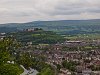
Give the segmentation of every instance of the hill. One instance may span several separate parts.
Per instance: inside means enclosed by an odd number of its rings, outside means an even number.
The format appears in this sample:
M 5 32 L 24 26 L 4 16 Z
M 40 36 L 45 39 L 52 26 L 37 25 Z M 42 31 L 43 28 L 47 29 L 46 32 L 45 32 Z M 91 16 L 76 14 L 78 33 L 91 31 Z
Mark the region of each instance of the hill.
M 37 30 L 39 31 L 23 31 L 11 33 L 7 34 L 7 36 L 11 36 L 11 35 L 15 38 L 20 42 L 24 43 L 22 44 L 27 44 L 28 42 L 32 42 L 32 44 L 55 44 L 59 42 L 64 42 L 65 40 L 63 36 L 62 38 L 62 36 L 51 31 Z
M 100 33 L 100 19 L 95 19 L 91 20 L 66 20 L 52 21 L 37 21 L 25 23 L 13 23 L 5 24 L 1 24 L 0 27 L 1 29 L 1 27 L 12 28 L 13 31 L 16 31 L 14 29 L 20 30 L 33 27 L 39 28 L 43 28 L 41 29 L 48 31 L 53 31 L 58 33 L 59 34 L 87 34 L 96 33 Z

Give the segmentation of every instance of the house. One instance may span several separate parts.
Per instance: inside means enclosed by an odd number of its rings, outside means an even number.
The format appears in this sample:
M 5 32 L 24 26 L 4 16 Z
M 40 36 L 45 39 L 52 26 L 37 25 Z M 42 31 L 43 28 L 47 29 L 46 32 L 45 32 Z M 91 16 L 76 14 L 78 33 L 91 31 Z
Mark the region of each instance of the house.
M 86 69 L 82 71 L 82 74 L 85 75 L 91 75 L 92 71 L 91 69 Z
M 60 71 L 62 73 L 65 75 L 71 75 L 71 72 L 68 70 L 64 68 L 61 68 Z

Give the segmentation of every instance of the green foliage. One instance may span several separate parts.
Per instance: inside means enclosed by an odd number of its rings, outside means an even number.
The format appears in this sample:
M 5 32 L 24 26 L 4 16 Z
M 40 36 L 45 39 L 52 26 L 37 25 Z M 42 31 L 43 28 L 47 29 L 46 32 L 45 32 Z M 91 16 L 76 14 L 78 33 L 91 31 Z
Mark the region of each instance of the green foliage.
M 45 68 L 37 75 L 54 75 L 54 73 L 52 69 L 48 67 L 49 68 Z
M 23 71 L 23 69 L 19 66 L 15 64 L 4 64 L 0 65 L 0 75 L 20 75 Z
M 47 68 L 51 66 L 47 64 L 46 65 L 45 61 L 39 60 L 41 58 L 36 57 L 38 58 L 35 58 L 35 60 L 33 59 L 32 67 L 36 69 L 41 72 L 41 70 L 44 70 L 42 69 Z
M 13 45 L 13 43 L 12 40 L 10 39 L 9 38 L 0 41 L 0 75 L 20 75 L 23 72 L 23 69 L 22 68 L 20 68 L 20 66 L 17 65 L 17 64 L 9 64 L 9 63 L 7 63 L 7 61 L 10 61 L 10 58 L 13 56 L 10 53 L 13 50 L 10 50 L 12 48 L 13 49 L 13 46 L 12 45 Z M 11 46 L 12 46 L 12 47 Z
M 75 66 L 78 65 L 74 62 L 70 61 L 63 61 L 62 63 L 63 67 L 70 70 L 71 71 L 75 71 Z
M 57 64 L 56 65 L 58 70 L 62 69 L 61 68 L 61 65 Z
M 11 40 L 7 39 L 3 40 L 1 40 L 0 43 L 0 64 L 6 63 L 9 59 L 10 57 L 9 51 L 8 50 L 11 44 Z
M 31 68 L 32 64 L 32 58 L 31 58 L 29 53 L 23 53 L 20 57 L 18 61 L 17 62 L 22 65 L 27 69 L 29 69 L 30 66 Z
M 0 64 L 6 63 L 9 59 L 10 58 L 10 54 L 8 52 L 2 51 L 0 49 Z
M 25 31 L 21 32 L 14 33 L 10 34 L 12 35 L 19 41 L 25 44 L 27 42 L 32 42 L 34 44 L 54 44 L 58 42 L 63 42 L 65 39 L 61 36 L 51 31 L 41 31 L 27 32 L 23 32 Z
M 19 56 L 21 57 L 17 57 L 20 59 L 16 62 L 22 65 L 27 69 L 31 68 L 30 67 L 35 69 L 39 72 L 41 72 L 37 74 L 40 75 L 54 75 L 54 73 L 50 65 L 46 64 L 44 60 L 45 58 L 42 56 L 32 56 L 31 54 L 31 57 L 29 53 L 23 53 Z

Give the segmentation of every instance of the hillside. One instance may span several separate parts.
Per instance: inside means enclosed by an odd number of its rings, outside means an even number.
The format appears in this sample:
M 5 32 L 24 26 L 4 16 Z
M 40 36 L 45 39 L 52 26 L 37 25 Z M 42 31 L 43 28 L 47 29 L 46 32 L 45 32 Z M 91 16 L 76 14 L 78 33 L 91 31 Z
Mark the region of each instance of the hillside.
M 32 44 L 55 44 L 59 42 L 64 42 L 65 40 L 63 37 L 51 31 L 46 31 L 40 30 L 42 31 L 31 31 L 33 32 L 24 31 L 12 33 L 7 34 L 7 36 L 11 35 L 18 40 L 18 41 L 24 43 L 22 44 L 26 44 L 28 42 L 32 42 Z
M 86 34 L 90 33 L 88 34 L 93 33 L 100 33 L 100 19 L 95 19 L 91 20 L 66 20 L 52 21 L 37 21 L 25 23 L 16 23 L 2 24 L 1 23 L 0 28 L 3 27 L 10 27 L 7 29 L 12 28 L 12 32 L 13 31 L 17 30 L 15 29 L 20 30 L 33 27 L 41 28 L 45 30 L 52 31 L 56 32 L 60 34 Z M 1 33 L 1 29 L 0 31 Z

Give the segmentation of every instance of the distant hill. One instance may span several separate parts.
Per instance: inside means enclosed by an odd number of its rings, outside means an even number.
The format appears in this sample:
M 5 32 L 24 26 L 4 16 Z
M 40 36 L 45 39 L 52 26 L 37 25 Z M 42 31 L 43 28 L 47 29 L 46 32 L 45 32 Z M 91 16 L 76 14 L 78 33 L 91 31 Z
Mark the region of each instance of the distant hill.
M 10 32 L 8 31 L 10 31 L 9 28 L 13 29 L 12 30 L 12 31 L 16 31 L 28 28 L 35 27 L 41 28 L 47 31 L 53 31 L 58 33 L 59 34 L 86 34 L 90 33 L 88 34 L 93 33 L 100 33 L 100 19 L 94 19 L 90 20 L 66 20 L 52 21 L 37 21 L 25 23 L 13 23 L 5 24 L 1 24 L 0 27 L 1 28 L 2 28 L 2 31 L 1 29 L 0 30 L 1 33 L 1 30 L 3 33 L 3 28 L 5 32 L 5 28 L 6 26 L 6 31 Z
M 17 28 L 13 27 L 9 27 L 3 26 L 5 27 L 0 27 L 0 33 L 6 32 L 6 33 L 19 31 Z

